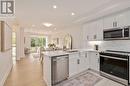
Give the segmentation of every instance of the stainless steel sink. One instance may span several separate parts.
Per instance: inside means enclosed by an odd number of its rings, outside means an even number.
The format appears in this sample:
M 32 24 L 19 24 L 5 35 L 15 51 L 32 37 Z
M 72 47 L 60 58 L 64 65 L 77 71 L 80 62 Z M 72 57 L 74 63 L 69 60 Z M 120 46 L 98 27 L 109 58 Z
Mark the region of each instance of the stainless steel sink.
M 68 50 L 65 52 L 70 53 L 78 52 L 78 50 Z

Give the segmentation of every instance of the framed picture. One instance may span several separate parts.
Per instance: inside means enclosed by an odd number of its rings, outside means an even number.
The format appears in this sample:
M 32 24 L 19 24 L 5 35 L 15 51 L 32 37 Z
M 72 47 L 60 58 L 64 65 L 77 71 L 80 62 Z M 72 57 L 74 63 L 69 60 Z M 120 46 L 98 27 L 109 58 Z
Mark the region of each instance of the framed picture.
M 2 34 L 1 31 L 2 33 L 1 28 L 1 21 L 0 24 L 0 53 L 1 51 L 1 42 L 2 44 L 1 38 Z
M 12 39 L 12 30 L 9 26 L 8 24 L 3 21 L 1 21 L 1 51 L 4 52 L 5 52 L 11 49 Z

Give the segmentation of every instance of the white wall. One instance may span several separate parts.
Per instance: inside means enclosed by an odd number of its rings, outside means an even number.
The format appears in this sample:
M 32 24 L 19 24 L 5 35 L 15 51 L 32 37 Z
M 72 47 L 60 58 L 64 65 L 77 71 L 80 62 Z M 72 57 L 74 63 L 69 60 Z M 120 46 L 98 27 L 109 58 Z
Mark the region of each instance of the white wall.
M 81 48 L 82 44 L 82 36 L 83 38 L 82 34 L 83 36 L 82 31 L 82 26 L 80 25 L 75 25 L 65 28 L 63 28 L 61 32 L 60 30 L 60 32 L 56 34 L 52 34 L 51 36 L 51 40 L 53 40 L 53 38 L 58 37 L 60 40 L 60 45 L 58 46 L 62 46 L 63 42 L 62 42 L 64 37 L 66 34 L 70 34 L 72 37 L 72 47 L 75 48 Z
M 24 52 L 24 29 L 20 27 L 16 29 L 16 60 L 20 60 L 20 58 L 24 58 L 25 57 Z
M 0 86 L 3 86 L 4 83 L 12 67 L 12 63 L 13 65 L 12 60 L 11 53 L 13 52 L 10 50 L 4 52 L 0 52 Z M 12 42 L 8 42 L 11 40 L 7 40 L 7 42 L 11 43 Z M 6 35 L 9 36 L 10 39 L 10 34 Z
M 24 42 L 24 47 L 29 48 L 31 48 L 31 41 L 30 34 L 26 33 L 24 33 L 24 38 L 25 44 Z
M 12 62 L 11 51 L 6 51 L 8 52 L 0 53 L 0 86 L 3 86 L 4 83 L 12 67 Z

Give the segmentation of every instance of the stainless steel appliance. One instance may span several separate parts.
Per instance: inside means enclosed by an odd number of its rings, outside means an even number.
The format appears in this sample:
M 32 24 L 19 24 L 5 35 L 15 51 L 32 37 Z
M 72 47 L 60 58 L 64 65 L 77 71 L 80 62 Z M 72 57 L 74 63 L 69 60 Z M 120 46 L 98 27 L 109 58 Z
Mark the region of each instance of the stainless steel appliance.
M 128 27 L 119 28 L 105 29 L 103 32 L 104 41 L 105 40 L 116 40 L 120 39 L 121 40 L 126 39 L 130 39 L 130 26 L 126 26 Z
M 60 56 L 52 57 L 52 61 L 51 59 L 52 63 L 51 65 L 52 67 L 52 85 L 54 85 L 68 78 L 69 72 L 69 65 L 68 61 L 69 63 L 68 55 L 62 55 Z
M 130 72 L 129 71 L 129 62 L 130 64 L 129 56 L 130 52 L 118 51 L 116 51 L 108 50 L 104 52 L 100 52 L 100 69 L 101 75 L 102 75 L 109 78 L 121 83 L 127 85 L 130 83 L 129 76 Z

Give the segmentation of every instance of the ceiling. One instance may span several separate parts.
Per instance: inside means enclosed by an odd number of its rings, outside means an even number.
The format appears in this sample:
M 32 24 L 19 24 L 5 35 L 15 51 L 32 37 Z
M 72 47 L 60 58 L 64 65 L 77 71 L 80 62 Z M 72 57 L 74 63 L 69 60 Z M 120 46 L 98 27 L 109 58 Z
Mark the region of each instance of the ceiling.
M 16 0 L 16 22 L 20 24 L 20 25 L 26 29 L 26 31 L 41 31 L 46 33 L 50 33 L 58 30 L 73 23 L 75 21 L 80 19 L 85 16 L 89 15 L 93 13 L 93 11 L 98 11 L 102 9 L 107 8 L 109 6 L 119 3 L 123 1 L 129 1 L 127 0 Z M 41 24 L 45 22 L 48 22 L 53 24 L 53 26 L 48 28 Z M 53 5 L 57 5 L 57 8 L 55 9 L 54 10 Z M 73 11 L 75 14 L 73 17 L 71 14 Z M 56 28 L 57 28 L 57 30 L 53 29 Z

